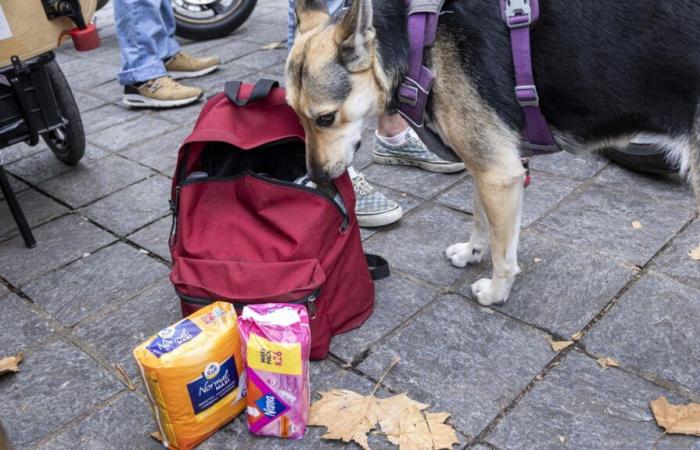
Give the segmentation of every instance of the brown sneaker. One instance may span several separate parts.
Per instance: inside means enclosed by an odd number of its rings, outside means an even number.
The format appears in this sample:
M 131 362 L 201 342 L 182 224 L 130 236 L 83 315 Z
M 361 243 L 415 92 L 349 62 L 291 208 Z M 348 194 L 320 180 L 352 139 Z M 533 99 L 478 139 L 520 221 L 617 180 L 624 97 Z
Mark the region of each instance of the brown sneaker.
M 192 78 L 202 76 L 214 71 L 220 66 L 220 61 L 218 57 L 211 57 L 197 58 L 183 51 L 181 51 L 164 63 L 169 75 L 175 79 Z
M 179 83 L 169 76 L 164 76 L 159 78 L 146 82 L 138 86 L 125 86 L 125 93 L 122 102 L 130 107 L 153 108 L 165 108 L 183 106 L 196 102 L 203 96 L 203 92 L 200 88 L 185 86 Z

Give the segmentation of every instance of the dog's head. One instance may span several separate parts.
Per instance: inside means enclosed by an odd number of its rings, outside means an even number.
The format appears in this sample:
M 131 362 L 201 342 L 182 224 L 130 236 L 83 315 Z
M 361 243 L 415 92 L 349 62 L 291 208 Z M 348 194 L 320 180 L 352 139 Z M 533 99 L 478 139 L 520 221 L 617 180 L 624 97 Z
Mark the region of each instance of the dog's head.
M 305 130 L 307 146 L 307 166 L 310 177 L 316 181 L 325 181 L 341 175 L 352 162 L 355 151 L 359 149 L 363 124 L 366 118 L 379 114 L 383 100 L 382 79 L 378 65 L 372 20 L 372 9 L 371 0 L 355 0 L 349 10 L 341 17 L 331 18 L 327 13 L 326 0 L 296 0 L 297 34 L 296 40 L 290 52 L 286 67 L 287 100 L 299 116 Z

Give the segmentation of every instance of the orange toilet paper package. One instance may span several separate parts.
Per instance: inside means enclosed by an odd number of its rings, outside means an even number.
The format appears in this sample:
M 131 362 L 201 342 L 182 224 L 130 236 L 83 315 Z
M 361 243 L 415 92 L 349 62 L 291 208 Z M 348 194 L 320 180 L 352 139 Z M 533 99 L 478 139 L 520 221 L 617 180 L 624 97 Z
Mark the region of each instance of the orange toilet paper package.
M 151 405 L 153 414 L 166 448 L 177 450 L 191 449 L 243 411 L 246 406 L 246 383 L 236 313 L 232 304 L 223 302 L 215 302 L 171 326 L 164 329 L 137 347 L 133 352 L 141 372 Z

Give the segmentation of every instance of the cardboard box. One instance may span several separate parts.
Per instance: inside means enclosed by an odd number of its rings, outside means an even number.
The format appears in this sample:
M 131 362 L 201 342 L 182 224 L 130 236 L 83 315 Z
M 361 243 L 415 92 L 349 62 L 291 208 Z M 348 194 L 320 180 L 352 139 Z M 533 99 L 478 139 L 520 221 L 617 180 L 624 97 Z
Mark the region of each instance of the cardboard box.
M 48 19 L 41 0 L 1 0 L 0 5 L 0 67 L 5 67 L 11 64 L 10 59 L 13 55 L 17 55 L 20 59 L 25 60 L 57 48 L 63 40 L 70 38 L 69 31 L 76 26 L 70 19 L 63 17 Z M 86 22 L 90 22 L 95 12 L 96 0 L 80 0 L 83 14 Z

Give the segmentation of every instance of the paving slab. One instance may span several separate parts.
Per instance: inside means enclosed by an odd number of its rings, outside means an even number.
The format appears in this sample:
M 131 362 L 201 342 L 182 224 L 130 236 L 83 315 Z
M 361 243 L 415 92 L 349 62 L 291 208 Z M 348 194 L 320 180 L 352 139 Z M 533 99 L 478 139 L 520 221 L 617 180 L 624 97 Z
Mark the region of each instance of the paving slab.
M 84 165 L 79 165 L 69 172 L 40 184 L 41 189 L 46 191 L 75 208 L 83 206 L 139 181 L 151 176 L 154 172 L 147 168 L 118 156 L 110 156 Z
M 182 108 L 167 109 L 153 113 L 154 116 L 165 119 L 177 125 L 179 131 L 175 131 L 171 134 L 176 134 L 179 132 L 183 132 L 186 130 L 188 134 L 192 132 L 195 123 L 205 103 L 203 102 L 199 102 Z M 158 140 L 167 138 L 164 136 L 160 136 Z
M 287 38 L 287 28 L 285 27 L 273 26 L 268 23 L 262 22 L 258 20 L 255 21 L 251 20 L 243 24 L 240 29 L 241 38 L 245 40 L 262 46 L 274 42 L 286 42 Z M 264 32 L 256 32 L 256 31 L 264 30 Z
M 182 127 L 177 130 L 139 145 L 133 146 L 120 153 L 131 160 L 147 166 L 168 176 L 172 176 L 176 165 L 179 149 L 186 137 L 193 131 L 187 127 Z M 199 109 L 191 113 L 196 116 L 199 112 Z
M 68 215 L 34 229 L 33 232 L 38 244 L 34 249 L 26 249 L 20 235 L 0 244 L 0 274 L 15 286 L 20 287 L 26 283 L 81 257 L 83 254 L 92 252 L 113 242 L 115 238 L 110 234 L 91 224 L 84 219 L 76 215 Z
M 72 450 L 78 448 L 86 450 L 121 449 L 158 450 L 164 447 L 148 435 L 157 428 L 151 414 L 146 400 L 136 393 L 129 393 L 101 408 L 56 437 L 37 448 L 44 450 Z
M 73 90 L 74 97 L 81 113 L 81 117 L 84 118 L 86 113 L 98 108 L 107 104 L 105 100 L 90 94 L 77 90 Z
M 36 314 L 30 307 L 27 301 L 20 298 L 13 293 L 5 297 L 4 296 L 8 291 L 4 288 L 0 288 L 0 308 L 3 312 L 0 316 L 0 327 L 3 331 L 0 335 L 0 352 L 3 357 L 15 354 L 37 344 L 53 333 L 54 329 L 50 323 L 44 318 Z
M 48 148 L 44 142 L 41 139 L 37 145 L 33 146 L 23 143 L 18 143 L 9 147 L 3 148 L 0 152 L 2 155 L 2 160 L 4 165 L 8 165 L 13 162 L 44 150 L 48 150 Z
M 532 183 L 524 192 L 522 219 L 522 227 L 528 227 L 536 220 L 548 212 L 575 189 L 581 183 L 566 178 L 540 173 L 532 173 Z M 473 203 L 475 187 L 473 177 L 466 177 L 438 198 L 438 202 L 442 204 L 458 210 L 473 214 Z
M 473 436 L 479 433 L 544 367 L 553 357 L 546 335 L 526 327 L 487 308 L 482 308 L 457 296 L 446 296 L 430 306 L 409 324 L 400 330 L 385 344 L 374 350 L 358 369 L 377 379 L 394 356 L 401 356 L 401 361 L 387 376 L 384 383 L 389 389 L 407 392 L 413 399 L 434 405 L 434 411 L 450 412 L 458 430 Z
M 19 180 L 7 172 L 6 173 L 7 177 L 9 181 L 11 187 L 16 196 L 21 193 L 29 189 L 29 186 L 25 183 Z M 4 195 L 0 190 L 0 200 L 4 200 Z
M 652 269 L 669 275 L 686 284 L 700 289 L 700 261 L 692 259 L 688 253 L 700 246 L 700 220 L 696 220 L 685 230 L 673 240 L 670 244 L 652 264 Z
M 200 87 L 205 90 L 208 98 L 216 93 L 223 92 L 226 81 L 234 81 L 248 79 L 247 77 L 250 76 L 254 79 L 251 81 L 257 81 L 258 77 L 251 75 L 258 70 L 246 66 L 242 66 L 236 62 L 221 66 L 217 71 L 198 79 L 191 80 L 189 84 Z M 204 100 L 200 107 L 204 105 Z
M 565 152 L 561 152 L 551 155 L 532 157 L 530 163 L 531 170 L 542 171 L 578 180 L 585 180 L 590 178 L 599 172 L 610 163 L 607 159 L 594 153 L 587 153 L 576 155 Z
M 174 130 L 176 126 L 169 122 L 163 120 L 151 115 L 143 115 L 136 120 L 125 122 L 98 132 L 88 135 L 89 140 L 98 144 L 112 152 L 118 152 L 130 147 L 137 145 L 146 140 Z
M 420 205 L 424 201 L 414 197 L 407 193 L 399 191 L 379 185 L 374 185 L 375 188 L 389 199 L 397 202 L 401 207 L 404 215 L 405 215 Z M 367 239 L 378 232 L 385 230 L 389 230 L 401 226 L 401 221 L 397 222 L 397 223 L 382 227 L 365 228 L 361 228 L 361 235 L 363 240 Z
M 37 185 L 47 180 L 66 173 L 80 170 L 85 166 L 106 156 L 106 152 L 88 143 L 86 147 L 85 155 L 79 164 L 75 166 L 67 165 L 56 159 L 52 152 L 47 149 L 31 155 L 16 162 L 6 166 L 6 170 L 28 182 Z
M 81 58 L 78 58 L 60 66 L 71 87 L 78 90 L 84 90 L 95 87 L 104 83 L 115 79 L 120 69 L 120 64 L 118 60 L 111 64 Z
M 471 218 L 466 215 L 441 206 L 431 205 L 412 212 L 408 217 L 402 218 L 400 222 L 392 228 L 392 233 L 380 233 L 365 242 L 365 251 L 382 255 L 390 262 L 391 267 L 401 270 L 428 281 L 442 285 L 450 285 L 464 275 L 464 269 L 453 267 L 444 255 L 445 248 L 455 243 L 467 241 L 471 226 Z
M 433 300 L 436 293 L 436 289 L 426 287 L 394 273 L 389 278 L 375 282 L 375 304 L 372 316 L 359 328 L 333 338 L 330 352 L 348 362 L 352 362 L 363 356 L 373 343 L 400 325 Z
M 690 209 L 695 206 L 695 198 L 689 185 L 684 182 L 680 176 L 676 175 L 657 175 L 636 173 L 626 169 L 616 164 L 610 164 L 596 177 L 595 182 L 615 190 L 625 193 L 634 192 Z
M 434 196 L 444 189 L 455 183 L 465 176 L 466 172 L 455 174 L 441 174 L 424 171 L 417 168 L 398 166 L 391 166 L 378 164 L 374 164 L 362 171 L 369 181 L 383 185 L 403 192 L 407 192 L 417 197 L 426 199 Z
M 128 187 L 94 203 L 85 208 L 82 212 L 89 218 L 122 236 L 127 235 L 158 219 L 163 217 L 170 212 L 169 200 L 170 196 L 171 181 L 164 176 L 156 175 Z
M 694 215 L 694 210 L 674 206 L 657 200 L 641 193 L 629 192 L 624 194 L 598 185 L 593 185 L 571 196 L 565 204 L 561 205 L 538 222 L 534 227 L 545 234 L 585 248 L 590 248 L 614 258 L 629 261 L 640 266 L 645 265 Z M 635 221 L 641 222 L 641 228 L 635 229 L 633 225 Z
M 127 237 L 128 239 L 147 250 L 157 255 L 166 260 L 171 261 L 170 248 L 168 243 L 173 220 L 171 216 L 167 216 L 144 228 Z
M 0 411 L 0 420 L 7 430 L 9 439 L 17 449 L 29 448 L 38 441 L 50 435 L 59 428 L 87 412 L 90 408 L 114 395 L 124 388 L 119 382 L 87 355 L 72 344 L 62 340 L 47 344 L 33 351 L 26 353 L 21 372 L 0 378 L 0 396 L 3 400 L 3 407 Z
M 139 112 L 128 108 L 124 106 L 111 104 L 105 104 L 105 105 L 91 111 L 87 114 L 83 114 L 82 117 L 85 133 L 89 135 L 123 123 L 128 121 L 135 120 L 143 115 Z
M 68 212 L 67 208 L 35 190 L 31 189 L 23 192 L 17 195 L 17 199 L 30 226 L 35 227 Z M 10 212 L 7 204 L 4 200 L 0 200 L 0 240 L 20 233 Z
M 650 273 L 639 280 L 589 333 L 584 339 L 584 344 L 589 351 L 596 355 L 613 357 L 622 363 L 623 367 L 630 368 L 654 378 L 658 377 L 680 385 L 700 396 L 700 311 L 700 291 L 686 286 L 661 274 Z
M 552 242 L 545 236 L 532 232 L 526 232 L 521 235 L 519 250 L 519 262 L 522 272 L 517 276 L 508 301 L 504 306 L 494 308 L 506 314 L 542 328 L 558 336 L 567 338 L 580 330 L 597 315 L 614 296 L 635 276 L 636 272 L 633 268 L 599 255 L 586 252 L 585 249 Z M 491 263 L 489 254 L 479 266 L 466 268 L 470 275 L 460 289 L 460 293 L 471 298 L 471 284 L 483 277 L 490 277 Z
M 167 275 L 168 271 L 167 267 L 126 244 L 118 243 L 82 258 L 27 285 L 24 290 L 27 295 L 48 311 L 59 321 L 66 326 L 72 326 L 100 310 L 111 307 L 134 296 L 144 289 L 152 285 Z
M 78 325 L 74 332 L 76 336 L 92 347 L 112 364 L 120 364 L 125 370 L 128 376 L 135 380 L 140 377 L 132 352 L 135 347 L 164 328 L 175 323 L 182 318 L 178 300 L 171 284 L 165 277 L 160 282 L 144 291 L 132 299 L 106 314 L 98 315 Z
M 552 370 L 497 426 L 487 439 L 501 449 L 624 449 L 697 449 L 700 445 L 697 438 L 672 436 L 663 437 L 656 445 L 656 440 L 661 437 L 662 430 L 656 425 L 648 403 L 662 395 L 669 398 L 672 402 L 683 403 L 687 401 L 653 384 L 616 369 L 601 369 L 595 360 L 577 352 L 570 352 L 560 364 Z

